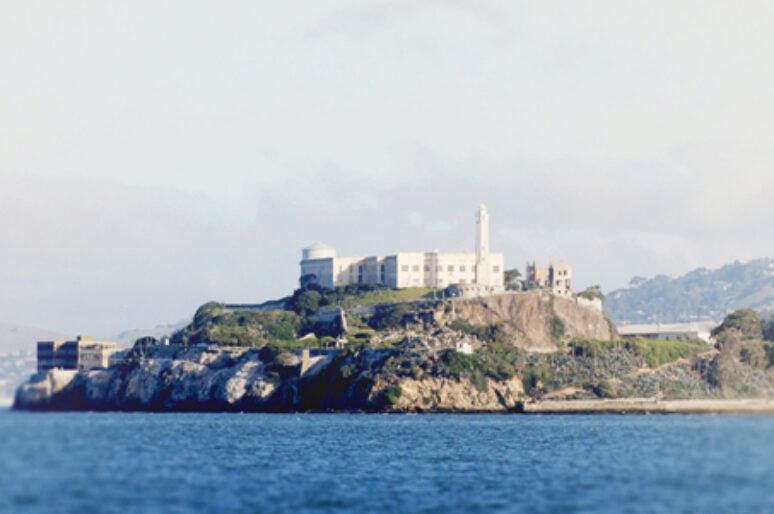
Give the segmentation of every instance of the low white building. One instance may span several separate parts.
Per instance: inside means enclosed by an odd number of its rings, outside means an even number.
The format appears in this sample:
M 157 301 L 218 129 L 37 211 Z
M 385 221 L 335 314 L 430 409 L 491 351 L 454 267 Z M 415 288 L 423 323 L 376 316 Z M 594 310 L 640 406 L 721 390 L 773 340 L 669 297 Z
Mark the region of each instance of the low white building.
M 719 324 L 711 321 L 701 321 L 703 322 L 662 324 L 640 324 L 626 325 L 617 327 L 619 334 L 625 338 L 638 337 L 654 339 L 658 339 L 673 340 L 677 339 L 682 340 L 701 339 L 708 343 L 711 342 L 711 330 Z
M 499 290 L 504 286 L 504 254 L 489 252 L 489 217 L 488 208 L 482 204 L 477 213 L 476 251 L 452 253 L 434 251 L 430 252 L 402 252 L 386 256 L 352 257 L 338 257 L 333 247 L 318 243 L 302 250 L 302 259 L 300 263 L 302 280 L 314 280 L 322 287 L 327 288 L 362 283 L 379 284 L 397 288 L 417 287 L 444 288 L 454 284 L 476 284 Z

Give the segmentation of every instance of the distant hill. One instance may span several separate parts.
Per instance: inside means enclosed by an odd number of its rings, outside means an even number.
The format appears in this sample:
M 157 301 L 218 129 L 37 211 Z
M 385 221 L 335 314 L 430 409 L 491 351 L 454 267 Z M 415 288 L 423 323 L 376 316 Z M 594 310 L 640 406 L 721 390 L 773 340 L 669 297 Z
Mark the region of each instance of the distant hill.
M 189 324 L 191 320 L 187 319 L 173 324 L 156 325 L 156 327 L 145 329 L 132 329 L 126 330 L 117 335 L 108 338 L 109 340 L 114 341 L 121 347 L 131 347 L 136 340 L 142 337 L 150 336 L 159 339 L 166 336 L 171 336 L 173 333 Z
M 674 323 L 698 321 L 721 321 L 729 312 L 741 308 L 754 308 L 766 316 L 774 312 L 774 259 L 764 258 L 744 263 L 738 261 L 714 270 L 700 268 L 679 277 L 658 276 L 651 279 L 636 277 L 631 281 L 629 288 L 612 291 L 606 295 L 606 311 L 617 324 L 636 323 Z
M 36 350 L 36 345 L 37 341 L 46 340 L 68 339 L 67 335 L 47 330 L 11 324 L 0 324 L 0 353 L 22 351 L 24 352 Z

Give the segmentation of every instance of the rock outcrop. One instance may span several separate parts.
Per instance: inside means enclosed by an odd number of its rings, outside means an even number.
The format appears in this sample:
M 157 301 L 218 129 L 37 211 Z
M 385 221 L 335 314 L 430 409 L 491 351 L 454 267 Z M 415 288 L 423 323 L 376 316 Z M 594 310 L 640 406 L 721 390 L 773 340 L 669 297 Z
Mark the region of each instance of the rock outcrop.
M 393 408 L 406 411 L 461 412 L 475 412 L 484 411 L 489 412 L 517 410 L 519 401 L 523 398 L 524 390 L 522 382 L 518 377 L 504 381 L 487 381 L 484 387 L 478 387 L 468 378 L 457 380 L 446 378 L 426 377 L 422 379 L 405 378 L 400 381 L 399 386 L 401 393 Z
M 367 350 L 355 353 L 330 351 L 302 374 L 301 358 L 294 353 L 267 348 L 259 350 L 234 349 L 213 347 L 158 347 L 146 349 L 143 356 L 131 356 L 126 363 L 106 369 L 76 372 L 56 370 L 37 374 L 17 390 L 14 408 L 30 410 L 250 411 L 279 412 L 319 410 L 370 411 L 378 410 L 411 411 L 503 411 L 514 408 L 523 390 L 520 380 L 514 379 L 500 383 L 490 381 L 477 389 L 468 378 L 452 379 L 427 375 L 418 380 L 379 372 L 388 359 L 402 354 L 403 350 Z M 389 401 L 385 391 L 393 391 L 397 401 Z
M 532 292 L 524 294 L 506 294 L 455 302 L 453 316 L 464 319 L 469 323 L 480 325 L 500 323 L 511 337 L 513 344 L 529 351 L 548 352 L 557 350 L 557 339 L 593 339 L 608 341 L 618 339 L 618 334 L 614 324 L 601 312 L 577 304 L 574 299 Z M 552 316 L 557 316 L 563 326 L 563 334 L 558 338 L 551 332 Z

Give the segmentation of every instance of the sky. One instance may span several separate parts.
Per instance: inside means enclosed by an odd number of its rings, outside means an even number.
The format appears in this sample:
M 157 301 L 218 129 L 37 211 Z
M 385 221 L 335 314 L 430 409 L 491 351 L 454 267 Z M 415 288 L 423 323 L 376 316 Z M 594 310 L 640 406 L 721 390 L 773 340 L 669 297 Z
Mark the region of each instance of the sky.
M 137 1 L 16 2 L 5 5 L 0 20 L 0 321 L 77 334 L 108 336 L 121 331 L 180 321 L 206 301 L 257 302 L 286 295 L 296 287 L 301 248 L 319 240 L 336 247 L 340 255 L 390 254 L 399 251 L 474 251 L 475 210 L 482 201 L 490 206 L 493 250 L 505 253 L 507 267 L 523 268 L 526 261 L 568 260 L 574 268 L 576 290 L 598 283 L 606 292 L 627 285 L 632 276 L 677 275 L 699 267 L 774 255 L 774 130 L 774 5 L 767 1 L 528 2 L 483 0 L 251 2 Z

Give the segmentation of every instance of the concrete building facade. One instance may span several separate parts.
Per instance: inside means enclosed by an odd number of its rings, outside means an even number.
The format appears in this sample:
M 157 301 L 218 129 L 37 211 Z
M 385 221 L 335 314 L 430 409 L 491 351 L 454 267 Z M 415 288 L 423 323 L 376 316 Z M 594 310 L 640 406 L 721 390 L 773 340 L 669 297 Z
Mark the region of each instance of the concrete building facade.
M 367 283 L 379 284 L 396 288 L 418 287 L 445 288 L 454 284 L 476 284 L 495 289 L 504 287 L 504 254 L 489 252 L 489 214 L 487 206 L 482 204 L 477 212 L 476 251 L 451 253 L 434 251 L 430 252 L 399 252 L 394 255 L 361 257 L 338 257 L 333 247 L 318 243 L 302 250 L 301 271 L 301 281 L 312 280 L 325 289 L 352 284 Z
M 45 341 L 37 343 L 37 371 L 47 371 L 51 369 L 70 369 L 85 370 L 99 368 L 105 368 L 109 366 L 111 356 L 120 350 L 115 342 L 98 341 L 89 336 L 79 336 L 76 341 Z

